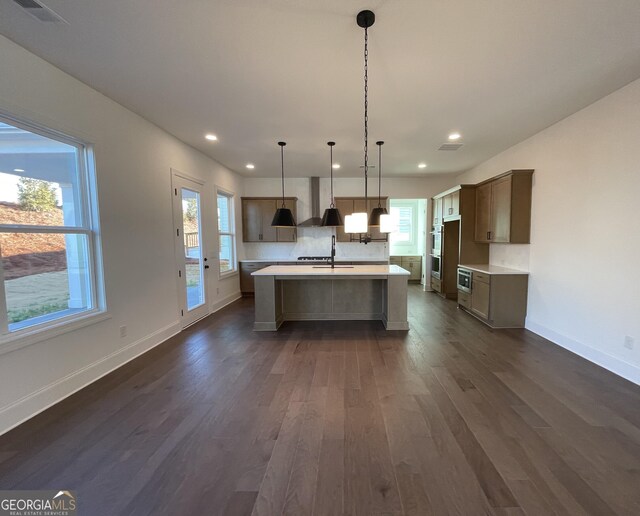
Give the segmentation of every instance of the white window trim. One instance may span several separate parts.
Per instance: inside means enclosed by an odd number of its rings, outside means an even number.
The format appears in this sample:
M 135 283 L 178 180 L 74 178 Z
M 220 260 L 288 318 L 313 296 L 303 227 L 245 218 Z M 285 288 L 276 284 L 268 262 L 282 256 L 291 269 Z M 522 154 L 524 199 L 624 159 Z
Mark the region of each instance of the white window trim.
M 107 319 L 111 317 L 106 308 L 98 211 L 98 204 L 94 154 L 92 144 L 52 129 L 45 128 L 30 122 L 26 122 L 0 111 L 0 121 L 30 132 L 77 148 L 79 178 L 78 185 L 83 201 L 80 205 L 82 226 L 45 226 L 10 224 L 0 224 L 0 230 L 18 233 L 47 233 L 86 234 L 87 238 L 91 302 L 93 308 L 74 314 L 58 318 L 11 332 L 2 333 L 4 328 L 8 330 L 8 321 L 3 270 L 0 263 L 0 355 Z
M 216 225 L 217 239 L 216 256 L 219 279 L 229 278 L 238 274 L 239 272 L 237 251 L 237 247 L 235 205 L 235 193 L 231 191 L 216 185 L 215 187 L 216 197 Z M 222 272 L 220 270 L 219 249 L 221 236 L 231 236 L 232 240 L 233 270 Z M 219 232 L 218 209 L 218 196 L 220 195 L 227 197 L 230 201 L 229 220 L 230 226 L 233 231 L 229 232 Z
M 412 213 L 411 218 L 411 228 L 410 239 L 409 241 L 393 242 L 393 247 L 412 247 L 416 245 L 417 241 L 418 222 L 417 215 L 418 208 L 413 202 L 409 202 L 395 201 L 395 199 L 393 205 L 389 208 L 411 208 Z

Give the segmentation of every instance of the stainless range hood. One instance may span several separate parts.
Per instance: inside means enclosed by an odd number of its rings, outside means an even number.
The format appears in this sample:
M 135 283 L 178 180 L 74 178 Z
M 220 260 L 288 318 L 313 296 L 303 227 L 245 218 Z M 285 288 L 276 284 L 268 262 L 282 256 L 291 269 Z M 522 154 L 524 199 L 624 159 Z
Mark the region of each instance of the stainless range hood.
M 298 224 L 298 227 L 321 227 L 322 217 L 320 213 L 320 177 L 310 177 L 310 187 L 311 217 L 303 222 Z

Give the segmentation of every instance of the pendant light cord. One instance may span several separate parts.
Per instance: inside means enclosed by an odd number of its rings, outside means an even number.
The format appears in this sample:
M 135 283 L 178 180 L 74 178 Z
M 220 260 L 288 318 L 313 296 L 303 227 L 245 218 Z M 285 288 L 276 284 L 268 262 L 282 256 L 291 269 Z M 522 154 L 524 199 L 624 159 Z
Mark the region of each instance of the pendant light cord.
M 281 167 L 282 189 L 282 208 L 285 208 L 285 197 L 284 176 L 284 159 L 283 154 L 284 144 L 280 144 L 283 142 L 279 143 L 281 150 Z
M 330 167 L 330 192 L 331 190 L 330 208 L 335 208 L 334 196 L 333 189 L 333 159 L 332 154 L 333 144 L 332 146 L 330 142 L 330 162 L 331 160 Z
M 378 208 L 382 207 L 381 206 L 381 154 L 381 150 L 382 144 L 383 143 L 379 142 L 377 143 L 379 151 L 378 162 L 379 181 L 378 196 Z
M 365 211 L 366 209 L 367 196 L 368 162 L 368 28 L 365 27 L 364 63 L 364 160 L 365 182 Z

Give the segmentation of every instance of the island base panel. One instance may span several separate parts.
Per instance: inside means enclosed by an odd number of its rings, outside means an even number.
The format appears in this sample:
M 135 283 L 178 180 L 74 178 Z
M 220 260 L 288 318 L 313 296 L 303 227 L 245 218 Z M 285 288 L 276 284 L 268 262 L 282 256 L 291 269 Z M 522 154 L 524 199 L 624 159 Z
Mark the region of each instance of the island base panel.
M 402 276 L 383 278 L 307 278 L 264 276 L 256 276 L 255 315 L 254 331 L 276 331 L 283 321 L 320 320 L 381 320 L 387 330 L 408 330 L 406 301 L 407 297 L 407 278 Z

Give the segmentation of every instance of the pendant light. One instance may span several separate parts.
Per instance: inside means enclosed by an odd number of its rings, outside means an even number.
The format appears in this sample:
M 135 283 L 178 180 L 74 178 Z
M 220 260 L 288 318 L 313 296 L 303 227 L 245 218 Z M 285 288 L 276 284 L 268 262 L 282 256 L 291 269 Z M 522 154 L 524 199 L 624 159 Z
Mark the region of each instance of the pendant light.
M 284 176 L 284 164 L 283 149 L 287 142 L 277 142 L 281 149 L 281 163 L 282 197 L 282 207 L 277 209 L 272 221 L 271 226 L 278 227 L 296 227 L 296 222 L 290 209 L 286 208 L 285 201 Z
M 369 10 L 363 10 L 357 14 L 357 25 L 364 29 L 365 34 L 364 39 L 364 171 L 365 211 L 368 197 L 367 192 L 368 168 L 368 28 L 374 24 L 375 20 L 375 16 L 373 12 Z M 368 215 L 366 211 L 351 214 L 353 215 L 345 217 L 345 233 L 367 233 L 368 229 Z M 361 238 L 362 243 L 367 243 L 368 239 L 366 236 L 364 240 Z
M 339 211 L 335 206 L 333 191 L 333 160 L 332 153 L 335 142 L 330 141 L 326 143 L 330 148 L 330 207 L 325 210 L 322 220 L 321 226 L 328 227 L 334 227 L 343 226 L 342 216 Z
M 383 141 L 379 141 L 375 143 L 378 147 L 378 206 L 373 209 L 370 216 L 369 221 L 369 225 L 372 226 L 377 227 L 381 226 L 381 216 L 388 214 L 387 209 L 381 206 L 381 176 L 382 172 L 381 165 L 381 148 L 384 143 Z

